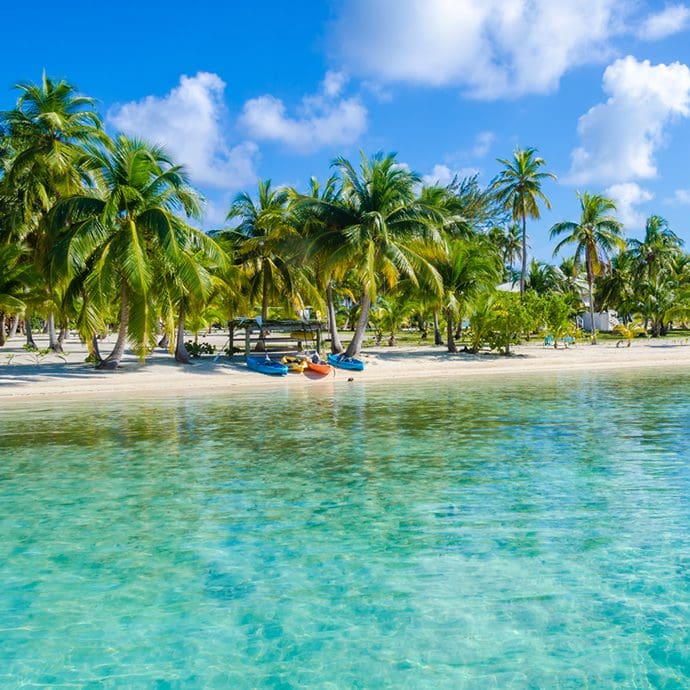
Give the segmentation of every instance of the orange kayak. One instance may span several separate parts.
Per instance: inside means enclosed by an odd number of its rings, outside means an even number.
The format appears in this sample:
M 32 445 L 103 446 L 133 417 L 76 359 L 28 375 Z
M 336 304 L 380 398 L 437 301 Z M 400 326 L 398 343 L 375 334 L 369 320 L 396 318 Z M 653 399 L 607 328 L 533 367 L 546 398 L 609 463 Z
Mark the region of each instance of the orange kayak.
M 308 369 L 320 374 L 327 374 L 331 372 L 331 365 L 325 362 L 314 363 L 310 360 L 307 360 L 307 365 Z

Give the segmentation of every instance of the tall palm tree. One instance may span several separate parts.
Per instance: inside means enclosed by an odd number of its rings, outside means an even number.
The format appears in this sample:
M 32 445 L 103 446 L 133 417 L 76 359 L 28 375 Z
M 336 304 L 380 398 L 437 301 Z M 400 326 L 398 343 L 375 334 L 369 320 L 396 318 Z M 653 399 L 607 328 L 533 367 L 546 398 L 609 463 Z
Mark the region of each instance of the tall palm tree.
M 58 351 L 62 349 L 55 333 L 54 313 L 60 302 L 59 286 L 50 271 L 49 254 L 53 241 L 46 221 L 48 213 L 59 199 L 82 191 L 85 173 L 76 162 L 84 145 L 107 141 L 100 119 L 94 109 L 94 99 L 79 94 L 74 86 L 63 80 L 53 81 L 44 72 L 40 85 L 29 82 L 17 84 L 20 94 L 15 108 L 2 114 L 7 127 L 7 139 L 13 152 L 6 174 L 7 184 L 21 194 L 23 211 L 17 235 L 29 245 L 37 273 L 45 279 L 46 302 L 48 306 L 47 322 L 50 348 Z
M 546 164 L 542 158 L 536 155 L 536 148 L 529 147 L 525 149 L 515 148 L 512 159 L 497 159 L 505 167 L 493 181 L 491 186 L 503 208 L 511 213 L 512 220 L 521 223 L 522 233 L 522 262 L 520 278 L 520 294 L 524 295 L 527 272 L 527 241 L 526 222 L 527 218 L 540 219 L 540 201 L 546 208 L 551 209 L 551 203 L 542 190 L 542 184 L 545 179 L 557 179 L 553 173 L 540 171 Z
M 395 163 L 395 155 L 376 154 L 369 159 L 362 153 L 359 171 L 346 159 L 337 157 L 332 164 L 338 171 L 342 179 L 342 201 L 338 203 L 330 201 L 314 201 L 321 216 L 334 226 L 342 227 L 343 243 L 332 252 L 328 261 L 329 266 L 349 266 L 355 273 L 361 285 L 360 309 L 354 335 L 346 351 L 346 356 L 355 356 L 361 349 L 372 303 L 381 288 L 392 288 L 402 276 L 416 283 L 421 276 L 434 289 L 441 291 L 440 277 L 428 257 L 429 247 L 443 248 L 444 243 L 438 227 L 442 214 L 418 202 L 413 191 L 421 178 Z
M 585 192 L 577 195 L 580 201 L 581 213 L 579 222 L 566 221 L 555 224 L 550 231 L 551 240 L 565 234 L 554 250 L 554 256 L 566 245 L 571 244 L 575 245 L 575 262 L 579 265 L 584 257 L 587 276 L 591 333 L 592 344 L 596 344 L 596 330 L 594 326 L 594 300 L 593 287 L 594 277 L 602 272 L 605 265 L 616 250 L 621 250 L 625 245 L 622 235 L 622 224 L 609 213 L 617 209 L 613 201 L 601 195 Z
M 83 299 L 92 306 L 94 312 L 106 313 L 115 305 L 119 314 L 118 336 L 113 352 L 100 363 L 100 368 L 116 368 L 121 360 L 129 337 L 142 360 L 155 342 L 160 312 L 158 298 L 164 274 L 177 273 L 182 286 L 193 290 L 198 270 L 192 257 L 200 251 L 212 261 L 223 263 L 223 253 L 212 239 L 187 224 L 178 214 L 193 218 L 200 214 L 200 196 L 189 186 L 185 170 L 174 165 L 163 149 L 119 134 L 111 151 L 100 147 L 89 147 L 82 164 L 94 177 L 97 186 L 83 193 L 66 198 L 57 204 L 50 218 L 58 240 L 52 253 L 52 266 L 57 273 L 72 281 L 88 272 L 83 282 Z M 92 326 L 82 334 L 89 341 L 93 335 Z

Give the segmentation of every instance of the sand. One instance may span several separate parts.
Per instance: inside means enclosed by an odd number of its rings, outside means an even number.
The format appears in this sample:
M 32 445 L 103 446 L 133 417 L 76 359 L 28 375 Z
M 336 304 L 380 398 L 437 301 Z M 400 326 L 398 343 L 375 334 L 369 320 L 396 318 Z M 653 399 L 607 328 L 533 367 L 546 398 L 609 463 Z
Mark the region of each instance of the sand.
M 190 365 L 178 365 L 167 352 L 157 351 L 143 365 L 129 352 L 116 372 L 101 372 L 84 362 L 86 350 L 77 339 L 69 339 L 65 345 L 66 356 L 31 354 L 22 349 L 23 339 L 16 337 L 0 349 L 0 402 L 70 398 L 181 394 L 217 394 L 221 391 L 238 392 L 269 387 L 331 385 L 344 385 L 358 382 L 395 381 L 406 379 L 444 379 L 450 377 L 495 377 L 555 372 L 666 368 L 690 368 L 690 343 L 689 339 L 635 340 L 631 347 L 617 348 L 615 342 L 604 341 L 595 346 L 580 343 L 567 349 L 546 348 L 536 341 L 517 346 L 510 357 L 487 353 L 473 355 L 461 353 L 450 355 L 441 347 L 428 346 L 369 347 L 362 354 L 367 366 L 363 372 L 338 371 L 326 377 L 311 374 L 271 377 L 248 371 L 241 356 L 235 356 L 234 361 L 225 357 L 203 356 Z M 206 338 L 220 349 L 225 344 L 225 336 L 219 333 Z M 45 336 L 38 336 L 37 345 L 45 348 Z M 109 343 L 103 343 L 102 350 L 108 352 Z

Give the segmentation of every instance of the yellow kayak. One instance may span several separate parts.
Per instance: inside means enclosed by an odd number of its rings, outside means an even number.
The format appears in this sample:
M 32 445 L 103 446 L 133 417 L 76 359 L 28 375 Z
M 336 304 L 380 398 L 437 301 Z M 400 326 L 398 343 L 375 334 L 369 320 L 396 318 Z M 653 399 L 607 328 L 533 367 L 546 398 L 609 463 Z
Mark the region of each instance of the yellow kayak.
M 281 359 L 281 363 L 288 367 L 288 371 L 296 373 L 301 373 L 305 370 L 307 366 L 307 362 L 304 358 L 300 357 L 296 357 L 291 355 L 286 355 Z

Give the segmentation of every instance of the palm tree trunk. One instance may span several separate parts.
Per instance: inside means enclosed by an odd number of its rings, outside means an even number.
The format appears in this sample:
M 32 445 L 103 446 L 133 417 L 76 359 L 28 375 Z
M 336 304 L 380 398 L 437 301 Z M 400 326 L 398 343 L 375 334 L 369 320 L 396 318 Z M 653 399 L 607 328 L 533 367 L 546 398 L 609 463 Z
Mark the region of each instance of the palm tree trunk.
M 527 270 L 527 249 L 526 226 L 526 214 L 523 208 L 522 219 L 522 264 L 520 282 L 520 290 L 521 300 L 524 295 L 525 289 Z
M 12 318 L 9 331 L 8 338 L 9 339 L 13 338 L 16 335 L 20 319 L 19 314 L 15 314 Z
M 434 338 L 434 345 L 443 345 L 444 343 L 441 333 L 440 329 L 439 320 L 439 316 L 437 311 L 434 311 L 433 314 Z
M 165 350 L 167 350 L 169 346 L 169 340 L 167 332 L 164 332 L 162 336 L 158 342 L 157 346 Z
M 25 325 L 26 345 L 31 349 L 36 350 L 37 348 L 32 334 L 31 319 L 31 314 L 28 309 L 25 314 Z
M 586 254 L 587 274 L 589 297 L 590 325 L 591 339 L 591 344 L 597 344 L 596 336 L 596 332 L 594 320 L 594 310 L 593 287 L 593 275 L 591 261 L 591 256 L 588 248 Z
M 352 341 L 349 344 L 345 354 L 349 357 L 356 356 L 361 350 L 366 329 L 368 322 L 369 313 L 371 304 L 371 297 L 366 290 L 362 296 L 359 315 Z
M 97 365 L 97 369 L 116 369 L 119 365 L 124 354 L 127 338 L 129 312 L 128 293 L 125 285 L 123 284 L 121 290 L 120 320 L 117 339 L 114 347 L 111 353 Z
M 5 335 L 6 323 L 6 314 L 4 311 L 0 311 L 0 347 L 5 345 L 6 339 Z
M 333 296 L 332 285 L 329 280 L 326 288 L 327 306 L 327 318 L 329 331 L 331 342 L 331 352 L 334 354 L 340 354 L 344 349 L 340 340 L 337 326 L 335 308 Z
M 453 319 L 452 313 L 450 309 L 446 309 L 447 329 L 447 347 L 449 353 L 456 353 L 457 349 L 454 338 Z
M 262 270 L 263 275 L 262 280 L 262 291 L 261 314 L 262 323 L 260 328 L 259 337 L 256 348 L 257 351 L 266 351 L 264 325 L 268 317 L 268 288 L 267 271 L 265 267 Z
M 185 364 L 190 364 L 190 357 L 188 352 L 185 347 L 184 338 L 185 310 L 184 300 L 180 300 L 179 316 L 176 339 L 175 356 L 175 361 Z
M 63 348 L 64 340 L 66 339 L 68 331 L 68 326 L 63 323 L 60 328 L 58 336 L 58 343 L 60 348 L 60 352 L 64 352 Z
M 91 339 L 91 349 L 94 360 L 97 366 L 101 364 L 103 360 L 100 350 L 98 339 L 98 335 L 93 335 Z
M 56 335 L 55 326 L 54 314 L 52 310 L 48 313 L 47 324 L 47 332 L 49 340 L 49 349 L 55 352 L 62 352 L 62 347 Z

